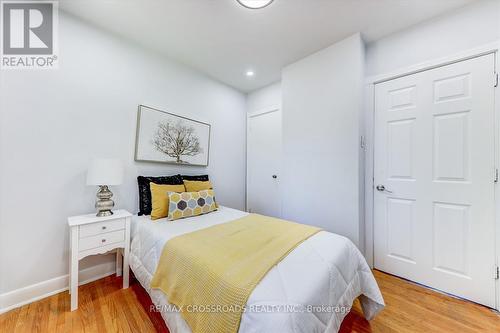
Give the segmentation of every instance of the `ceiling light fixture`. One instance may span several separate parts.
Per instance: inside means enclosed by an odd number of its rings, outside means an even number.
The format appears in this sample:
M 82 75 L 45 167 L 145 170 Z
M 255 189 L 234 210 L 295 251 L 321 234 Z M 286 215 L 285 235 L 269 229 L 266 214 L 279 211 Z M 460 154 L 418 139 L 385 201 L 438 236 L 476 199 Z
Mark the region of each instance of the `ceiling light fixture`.
M 251 77 L 253 77 L 255 74 L 255 72 L 251 70 L 249 70 L 246 72 L 246 76 Z
M 237 0 L 237 2 L 241 4 L 243 6 L 250 9 L 260 9 L 265 7 L 271 4 L 274 0 Z

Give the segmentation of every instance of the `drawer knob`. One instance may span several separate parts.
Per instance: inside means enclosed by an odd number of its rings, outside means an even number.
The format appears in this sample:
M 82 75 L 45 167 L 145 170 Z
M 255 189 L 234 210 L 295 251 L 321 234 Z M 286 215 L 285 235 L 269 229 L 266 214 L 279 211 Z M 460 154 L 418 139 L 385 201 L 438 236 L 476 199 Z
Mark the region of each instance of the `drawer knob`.
M 106 226 L 102 226 L 102 230 L 106 230 Z
M 106 239 L 102 239 L 102 243 L 105 243 L 106 241 Z

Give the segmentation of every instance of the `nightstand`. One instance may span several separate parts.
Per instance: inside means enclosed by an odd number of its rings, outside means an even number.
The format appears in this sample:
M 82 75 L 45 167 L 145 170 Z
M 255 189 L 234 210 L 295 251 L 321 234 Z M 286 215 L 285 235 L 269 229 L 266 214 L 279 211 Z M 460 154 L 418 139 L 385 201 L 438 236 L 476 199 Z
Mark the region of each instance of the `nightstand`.
M 71 311 L 78 309 L 78 286 L 79 260 L 91 255 L 103 254 L 116 249 L 116 269 L 118 277 L 122 270 L 122 254 L 123 256 L 123 289 L 129 288 L 129 263 L 128 263 L 130 243 L 130 225 L 132 214 L 124 210 L 116 210 L 113 215 L 104 217 L 98 217 L 94 214 L 75 216 L 68 218 L 68 224 L 70 228 L 70 254 L 69 291 L 71 295 Z

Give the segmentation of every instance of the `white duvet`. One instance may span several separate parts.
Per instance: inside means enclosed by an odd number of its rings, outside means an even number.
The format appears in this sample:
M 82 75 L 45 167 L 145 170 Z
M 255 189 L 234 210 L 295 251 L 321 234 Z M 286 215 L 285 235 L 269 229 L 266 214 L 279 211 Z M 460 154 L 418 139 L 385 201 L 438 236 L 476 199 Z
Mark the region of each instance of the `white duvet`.
M 270 332 L 291 333 L 338 332 L 341 323 L 355 299 L 361 295 L 361 302 L 365 317 L 371 320 L 384 306 L 384 301 L 371 271 L 364 258 L 352 242 L 346 238 L 332 233 L 322 231 L 302 243 L 268 273 L 251 294 L 247 304 L 248 311 L 243 313 L 239 333 L 261 333 Z M 248 213 L 221 206 L 218 211 L 206 215 L 170 222 L 165 219 L 152 222 L 149 216 L 134 216 L 132 224 L 132 236 L 130 265 L 137 279 L 150 295 L 153 302 L 159 309 L 171 333 L 191 333 L 190 328 L 178 312 L 170 311 L 168 296 L 159 290 L 150 288 L 150 283 L 156 268 L 165 243 L 173 237 L 243 217 Z

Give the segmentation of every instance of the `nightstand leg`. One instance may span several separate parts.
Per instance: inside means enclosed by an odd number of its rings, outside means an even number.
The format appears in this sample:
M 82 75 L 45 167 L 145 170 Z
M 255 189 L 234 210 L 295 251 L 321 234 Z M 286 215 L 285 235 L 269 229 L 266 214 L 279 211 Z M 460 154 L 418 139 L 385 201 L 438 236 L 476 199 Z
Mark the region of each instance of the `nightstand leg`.
M 73 227 L 71 231 L 71 257 L 70 280 L 70 287 L 69 287 L 71 295 L 71 311 L 77 310 L 78 306 L 78 268 L 79 264 L 78 257 L 78 227 Z
M 71 279 L 72 273 L 71 275 L 72 265 L 72 240 L 71 242 L 72 236 L 72 229 L 70 226 L 69 239 L 69 247 L 70 249 L 68 257 L 69 258 L 68 269 L 68 280 L 69 286 L 68 290 L 70 295 L 71 295 Z
M 126 223 L 125 248 L 122 250 L 124 251 L 123 256 L 123 288 L 125 289 L 129 287 L 129 262 L 130 240 L 130 226 L 131 218 L 129 217 L 127 218 L 126 219 Z
M 128 252 L 127 251 L 124 255 L 123 264 L 123 288 L 125 289 L 129 287 L 129 265 L 128 260 L 129 260 L 128 256 Z
M 116 276 L 121 276 L 122 274 L 122 262 L 123 264 L 122 257 L 122 251 L 121 249 L 117 249 L 116 254 Z

